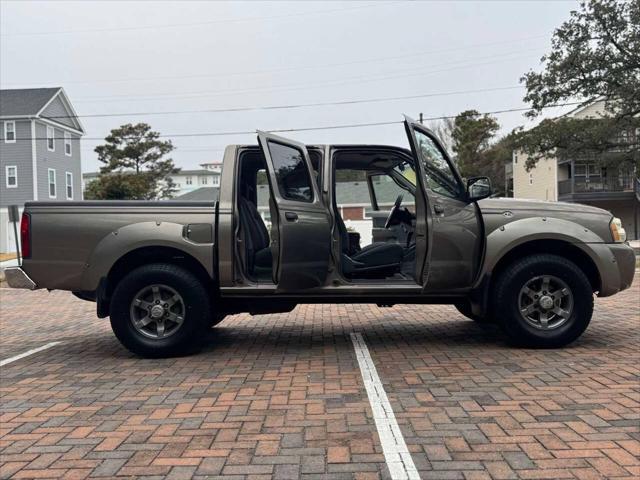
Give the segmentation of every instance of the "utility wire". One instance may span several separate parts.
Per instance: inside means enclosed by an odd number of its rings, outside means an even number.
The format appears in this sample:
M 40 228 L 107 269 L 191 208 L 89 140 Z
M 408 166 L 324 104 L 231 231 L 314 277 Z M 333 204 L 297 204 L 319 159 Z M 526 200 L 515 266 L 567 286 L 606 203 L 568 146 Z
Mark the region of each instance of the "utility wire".
M 517 86 L 510 86 L 456 91 L 435 93 L 427 93 L 402 96 L 384 97 L 350 100 L 280 105 L 237 107 L 214 109 L 180 110 L 151 112 L 147 111 L 133 112 L 119 112 L 99 114 L 69 115 L 64 115 L 46 116 L 45 119 L 86 118 L 111 117 L 141 116 L 156 115 L 169 115 L 203 113 L 228 113 L 233 112 L 256 111 L 309 108 L 309 107 L 349 105 L 369 103 L 378 103 L 392 101 L 444 96 L 449 96 L 474 93 L 481 93 L 493 91 L 501 91 L 525 88 L 521 85 Z
M 376 3 L 339 9 L 324 10 L 309 12 L 302 12 L 270 16 L 252 17 L 219 19 L 207 21 L 183 23 L 123 27 L 83 29 L 56 31 L 34 32 L 17 32 L 1 33 L 0 35 L 5 37 L 63 35 L 81 33 L 98 33 L 122 31 L 153 30 L 168 28 L 197 27 L 218 24 L 223 24 L 270 20 L 327 14 L 372 8 L 398 3 L 399 2 L 374 2 Z
M 269 129 L 264 131 L 271 133 L 304 132 L 305 131 L 330 130 L 391 125 L 403 123 L 403 121 L 392 121 L 374 122 L 347 124 L 281 129 Z M 256 134 L 255 130 L 243 131 L 211 132 L 178 133 L 176 134 L 160 134 L 157 138 L 207 137 L 244 135 L 251 134 Z M 484 112 L 478 113 L 482 115 L 502 114 L 504 113 L 526 111 L 530 110 L 529 106 L 524 108 L 514 108 Z M 583 104 L 583 102 L 568 102 L 550 105 L 541 108 L 548 108 L 578 105 Z M 423 120 L 434 120 L 455 119 L 458 115 L 452 115 L 448 116 L 423 117 Z M 21 137 L 21 139 L 29 140 L 33 139 L 38 140 L 47 140 L 47 137 Z M 83 140 L 105 140 L 101 137 L 84 137 Z M 50 137 L 61 140 L 65 137 Z
M 238 94 L 302 90 L 357 83 L 360 84 L 400 78 L 417 77 L 458 70 L 494 64 L 529 57 L 522 55 L 513 57 L 519 53 L 536 51 L 539 49 L 527 49 L 483 57 L 477 59 L 495 60 L 491 61 L 470 63 L 464 61 L 443 62 L 439 65 L 454 65 L 454 67 L 429 70 L 423 68 L 406 70 L 402 73 L 396 73 L 388 75 L 377 75 L 373 74 L 345 77 L 341 80 L 317 83 L 289 84 L 270 87 L 218 90 L 214 93 L 210 91 L 202 91 L 178 94 L 172 93 L 152 95 L 116 95 L 97 97 L 88 97 L 75 99 L 74 103 L 95 103 L 108 101 L 113 102 L 122 102 L 145 101 L 170 98 L 175 99 L 192 99 L 206 97 L 217 97 Z
M 136 77 L 116 79 L 72 80 L 73 79 L 56 82 L 59 84 L 86 84 L 109 83 L 124 83 L 138 81 L 179 80 L 202 78 L 219 78 L 236 76 L 260 75 L 288 71 L 296 71 L 314 69 L 322 69 L 345 66 L 370 63 L 376 63 L 386 61 L 462 51 L 489 46 L 518 43 L 518 42 L 529 41 L 548 37 L 548 34 L 544 34 L 503 41 L 491 42 L 475 44 L 458 47 L 435 50 L 417 52 L 409 54 L 363 59 L 336 63 L 320 64 L 297 66 L 292 66 L 270 69 L 239 72 L 233 72 L 210 74 L 199 74 L 171 76 Z M 24 83 L 11 83 L 5 84 L 5 86 L 24 85 Z

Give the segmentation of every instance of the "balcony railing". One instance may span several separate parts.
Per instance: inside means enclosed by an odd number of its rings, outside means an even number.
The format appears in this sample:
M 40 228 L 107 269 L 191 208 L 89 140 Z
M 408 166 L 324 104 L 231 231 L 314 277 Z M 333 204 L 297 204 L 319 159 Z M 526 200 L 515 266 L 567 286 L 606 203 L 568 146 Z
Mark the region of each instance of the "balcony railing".
M 620 176 L 602 177 L 597 176 L 585 177 L 574 177 L 573 179 L 563 180 L 558 182 L 558 191 L 559 195 L 576 193 L 605 192 L 633 192 L 636 187 L 635 184 L 638 180 L 634 175 L 618 175 Z

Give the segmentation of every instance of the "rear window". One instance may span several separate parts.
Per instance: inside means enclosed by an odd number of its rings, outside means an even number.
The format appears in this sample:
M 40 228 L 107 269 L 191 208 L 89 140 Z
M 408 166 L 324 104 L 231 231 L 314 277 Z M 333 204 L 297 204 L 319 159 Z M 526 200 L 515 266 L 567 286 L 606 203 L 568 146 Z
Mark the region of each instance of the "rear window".
M 269 140 L 268 145 L 269 150 L 274 166 L 277 183 L 280 194 L 284 199 L 311 203 L 313 200 L 313 190 L 309 173 L 302 151 L 294 147 L 270 141 Z

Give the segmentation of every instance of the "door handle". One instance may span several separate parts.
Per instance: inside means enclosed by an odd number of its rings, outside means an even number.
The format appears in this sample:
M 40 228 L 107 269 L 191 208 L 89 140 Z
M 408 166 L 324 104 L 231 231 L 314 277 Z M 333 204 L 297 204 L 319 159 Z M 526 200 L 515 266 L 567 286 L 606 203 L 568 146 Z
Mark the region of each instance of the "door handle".
M 297 221 L 298 219 L 298 215 L 294 212 L 285 212 L 285 216 L 286 220 L 291 221 Z
M 440 204 L 436 204 L 438 203 L 434 204 L 434 212 L 437 214 L 443 214 L 444 212 L 444 207 Z

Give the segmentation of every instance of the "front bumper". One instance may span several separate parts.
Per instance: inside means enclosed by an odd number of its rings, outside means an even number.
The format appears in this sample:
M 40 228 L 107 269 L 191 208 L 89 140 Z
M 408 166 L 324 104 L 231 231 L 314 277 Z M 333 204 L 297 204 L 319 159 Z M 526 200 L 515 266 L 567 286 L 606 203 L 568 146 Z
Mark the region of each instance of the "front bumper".
M 632 247 L 624 242 L 620 244 L 609 244 L 609 247 L 615 259 L 615 262 L 618 267 L 620 279 L 620 286 L 619 290 L 623 290 L 630 287 L 634 278 L 636 261 L 635 253 Z
M 19 267 L 9 267 L 4 270 L 6 280 L 10 287 L 15 288 L 27 289 L 32 290 L 36 289 L 36 285 L 26 273 Z

